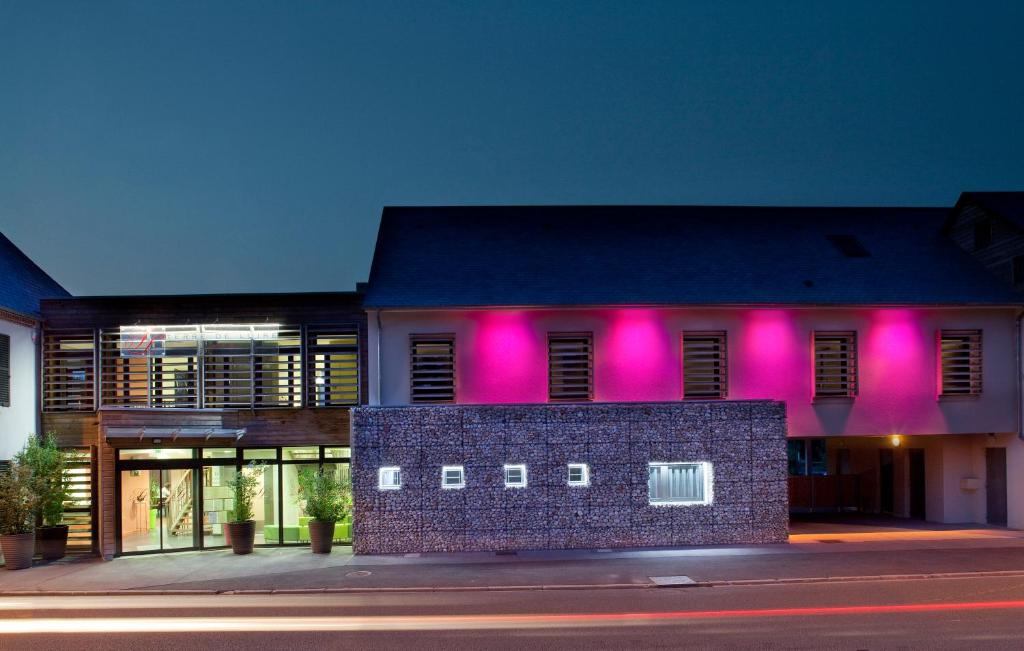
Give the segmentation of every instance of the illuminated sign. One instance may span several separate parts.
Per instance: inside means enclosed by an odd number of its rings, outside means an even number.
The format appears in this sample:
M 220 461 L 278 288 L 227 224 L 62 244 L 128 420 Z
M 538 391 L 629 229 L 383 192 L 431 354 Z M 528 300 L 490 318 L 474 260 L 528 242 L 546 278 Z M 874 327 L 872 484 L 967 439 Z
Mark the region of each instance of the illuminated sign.
M 120 326 L 118 349 L 121 357 L 162 357 L 167 355 L 167 342 L 193 342 L 197 344 L 204 341 L 259 341 L 274 340 L 279 337 L 279 324 L 238 325 L 211 324 L 196 326 Z

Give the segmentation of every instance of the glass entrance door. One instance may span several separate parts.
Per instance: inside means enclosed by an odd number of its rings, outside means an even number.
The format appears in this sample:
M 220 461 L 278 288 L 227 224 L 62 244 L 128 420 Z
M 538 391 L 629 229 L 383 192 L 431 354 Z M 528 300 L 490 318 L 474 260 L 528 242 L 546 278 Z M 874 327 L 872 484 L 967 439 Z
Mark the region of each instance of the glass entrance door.
M 121 553 L 188 549 L 196 547 L 194 509 L 196 483 L 193 470 L 189 468 L 150 468 L 150 469 L 121 470 Z

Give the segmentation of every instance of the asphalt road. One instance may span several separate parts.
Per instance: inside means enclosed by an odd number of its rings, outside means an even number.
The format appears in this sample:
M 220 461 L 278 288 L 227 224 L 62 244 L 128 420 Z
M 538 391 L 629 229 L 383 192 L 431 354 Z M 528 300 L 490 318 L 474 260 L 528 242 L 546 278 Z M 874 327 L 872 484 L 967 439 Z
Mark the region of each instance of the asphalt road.
M 955 649 L 1024 648 L 1024 577 L 885 581 L 737 587 L 593 590 L 354 594 L 83 597 L 9 597 L 0 599 L 0 649 L 244 649 L 383 648 L 406 649 L 609 649 L 703 647 L 727 648 L 870 649 L 900 648 Z

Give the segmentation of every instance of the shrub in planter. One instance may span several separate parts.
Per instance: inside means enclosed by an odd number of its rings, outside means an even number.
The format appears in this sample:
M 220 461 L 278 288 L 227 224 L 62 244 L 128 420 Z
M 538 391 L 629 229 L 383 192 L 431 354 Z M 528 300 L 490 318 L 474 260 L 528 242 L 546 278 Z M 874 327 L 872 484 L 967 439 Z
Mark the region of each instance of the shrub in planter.
M 6 470 L 0 473 L 0 548 L 3 552 L 6 569 L 11 570 L 25 569 L 31 567 L 35 549 L 35 512 L 38 501 L 33 488 L 32 470 L 26 465 L 15 458 Z
M 303 468 L 299 474 L 299 489 L 298 494 L 300 505 L 304 502 L 304 510 L 311 519 L 309 523 L 309 534 L 313 553 L 330 553 L 336 524 L 350 513 L 352 504 L 351 485 L 348 479 L 339 477 L 335 472 Z
M 255 464 L 250 464 L 235 475 L 228 483 L 233 492 L 233 506 L 228 515 L 228 521 L 225 527 L 227 531 L 227 538 L 232 549 L 235 554 L 248 554 L 253 552 L 255 532 L 255 523 L 253 519 L 253 501 L 259 487 L 258 473 L 263 467 Z
M 23 450 L 16 457 L 31 470 L 32 478 L 32 485 L 38 501 L 38 519 L 43 525 L 36 528 L 36 547 L 44 560 L 54 560 L 65 557 L 68 537 L 68 525 L 62 524 L 64 517 L 64 505 L 69 496 L 66 472 L 68 462 L 67 453 L 58 447 L 55 437 L 52 433 L 41 438 L 31 437 Z

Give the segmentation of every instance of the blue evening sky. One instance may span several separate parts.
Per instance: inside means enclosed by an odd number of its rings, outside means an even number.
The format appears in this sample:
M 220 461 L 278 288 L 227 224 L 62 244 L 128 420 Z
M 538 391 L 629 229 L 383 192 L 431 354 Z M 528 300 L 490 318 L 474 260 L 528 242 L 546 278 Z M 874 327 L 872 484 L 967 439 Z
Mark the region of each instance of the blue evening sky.
M 306 2 L 57 2 L 0 0 L 0 229 L 75 294 L 345 290 L 366 278 L 381 206 L 409 204 L 627 203 L 951 205 L 963 189 L 1024 189 L 1024 2 L 596 2 Z

